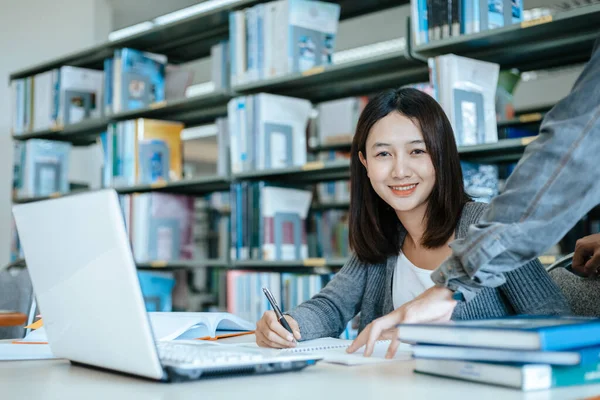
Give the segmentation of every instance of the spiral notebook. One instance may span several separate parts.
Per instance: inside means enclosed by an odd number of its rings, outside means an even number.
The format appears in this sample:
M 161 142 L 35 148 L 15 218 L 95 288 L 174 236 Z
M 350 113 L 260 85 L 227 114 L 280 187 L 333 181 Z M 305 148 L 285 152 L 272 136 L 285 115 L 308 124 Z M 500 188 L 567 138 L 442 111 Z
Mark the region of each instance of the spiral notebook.
M 376 343 L 373 353 L 370 357 L 363 357 L 364 347 L 359 349 L 354 353 L 350 354 L 345 351 L 351 344 L 353 340 L 347 340 L 332 338 L 321 338 L 319 339 L 309 340 L 297 343 L 297 347 L 293 348 L 279 350 L 279 352 L 290 352 L 294 353 L 303 352 L 309 352 L 323 357 L 324 362 L 347 365 L 360 365 L 382 363 L 401 360 L 408 360 L 412 359 L 412 347 L 405 343 L 400 343 L 394 359 L 386 359 L 385 355 L 391 342 L 390 340 L 381 340 Z

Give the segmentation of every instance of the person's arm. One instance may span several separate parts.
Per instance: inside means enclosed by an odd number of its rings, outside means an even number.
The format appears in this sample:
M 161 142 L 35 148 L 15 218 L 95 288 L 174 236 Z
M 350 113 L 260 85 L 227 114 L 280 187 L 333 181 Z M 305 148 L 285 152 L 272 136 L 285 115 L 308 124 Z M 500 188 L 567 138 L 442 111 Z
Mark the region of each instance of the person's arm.
M 467 236 L 451 243 L 453 254 L 431 276 L 436 284 L 461 293 L 468 302 L 483 287 L 497 287 L 505 282 L 504 274 L 532 260 L 561 239 L 575 223 L 600 201 L 600 170 L 597 159 L 600 152 L 600 46 L 596 45 L 594 53 L 574 85 L 570 94 L 554 106 L 544 118 L 538 138 L 529 145 L 514 171 L 509 178 L 503 193 L 493 199 L 488 210 L 477 224 L 471 226 Z
M 326 286 L 326 287 L 311 299 L 303 303 L 296 308 L 286 313 L 298 323 L 302 340 L 306 340 L 323 337 L 338 337 L 346 327 L 347 322 L 351 320 L 359 311 L 366 284 L 367 274 L 367 268 L 375 267 L 361 263 L 355 255 L 351 258 Z
M 506 283 L 498 288 L 511 305 L 517 315 L 569 315 L 571 312 L 568 302 L 557 285 L 548 274 L 540 261 L 536 259 L 519 268 L 506 273 Z

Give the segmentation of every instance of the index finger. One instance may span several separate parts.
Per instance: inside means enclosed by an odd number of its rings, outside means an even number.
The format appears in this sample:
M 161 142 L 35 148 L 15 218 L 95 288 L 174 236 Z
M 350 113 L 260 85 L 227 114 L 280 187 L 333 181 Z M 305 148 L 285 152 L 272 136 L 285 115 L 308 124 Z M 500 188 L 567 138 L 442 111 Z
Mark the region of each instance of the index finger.
M 273 313 L 273 318 L 269 318 L 267 321 L 267 325 L 270 330 L 274 332 L 279 336 L 284 339 L 290 342 L 293 342 L 294 340 L 293 334 L 287 331 L 283 326 L 277 319 L 275 315 Z
M 373 354 L 375 344 L 378 339 L 381 332 L 381 328 L 375 322 L 372 328 L 369 333 L 367 342 L 366 342 L 364 354 L 365 357 L 369 357 Z
M 364 345 L 368 333 L 368 329 L 366 329 L 362 331 L 346 350 L 347 353 L 353 353 Z

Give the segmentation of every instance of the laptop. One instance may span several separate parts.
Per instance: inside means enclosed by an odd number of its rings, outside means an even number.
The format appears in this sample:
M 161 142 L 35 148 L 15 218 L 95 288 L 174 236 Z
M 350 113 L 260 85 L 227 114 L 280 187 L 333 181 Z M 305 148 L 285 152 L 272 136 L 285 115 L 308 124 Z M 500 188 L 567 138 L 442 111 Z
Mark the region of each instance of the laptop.
M 67 359 L 72 363 L 167 382 L 197 379 L 203 377 L 253 373 L 267 373 L 298 370 L 315 364 L 320 358 L 305 354 L 279 354 L 273 350 L 196 341 L 155 342 L 137 275 L 136 265 L 131 250 L 117 193 L 112 188 L 38 202 L 13 206 L 13 213 L 36 297 L 42 314 L 49 344 L 55 356 Z

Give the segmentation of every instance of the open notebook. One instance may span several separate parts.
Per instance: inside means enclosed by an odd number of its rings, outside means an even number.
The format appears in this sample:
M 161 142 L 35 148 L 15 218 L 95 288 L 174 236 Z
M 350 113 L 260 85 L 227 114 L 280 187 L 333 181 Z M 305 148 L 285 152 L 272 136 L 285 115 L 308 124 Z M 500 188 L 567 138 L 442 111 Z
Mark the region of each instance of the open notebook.
M 385 356 L 391 340 L 381 340 L 376 343 L 373 353 L 370 357 L 363 357 L 364 347 L 360 348 L 355 352 L 350 354 L 345 351 L 351 344 L 353 340 L 348 340 L 332 338 L 321 338 L 299 342 L 295 348 L 276 350 L 275 351 L 281 353 L 289 353 L 308 352 L 323 357 L 324 362 L 347 365 L 360 365 L 380 363 L 402 360 L 408 360 L 412 359 L 412 346 L 401 342 L 393 359 L 386 359 Z M 254 342 L 251 346 L 257 346 Z
M 218 338 L 229 337 L 249 333 L 253 333 L 255 325 L 230 313 L 208 312 L 149 312 L 150 323 L 157 341 L 167 340 L 196 339 L 212 340 Z M 24 339 L 15 341 L 21 343 L 47 343 L 47 338 L 44 327 L 31 331 Z

